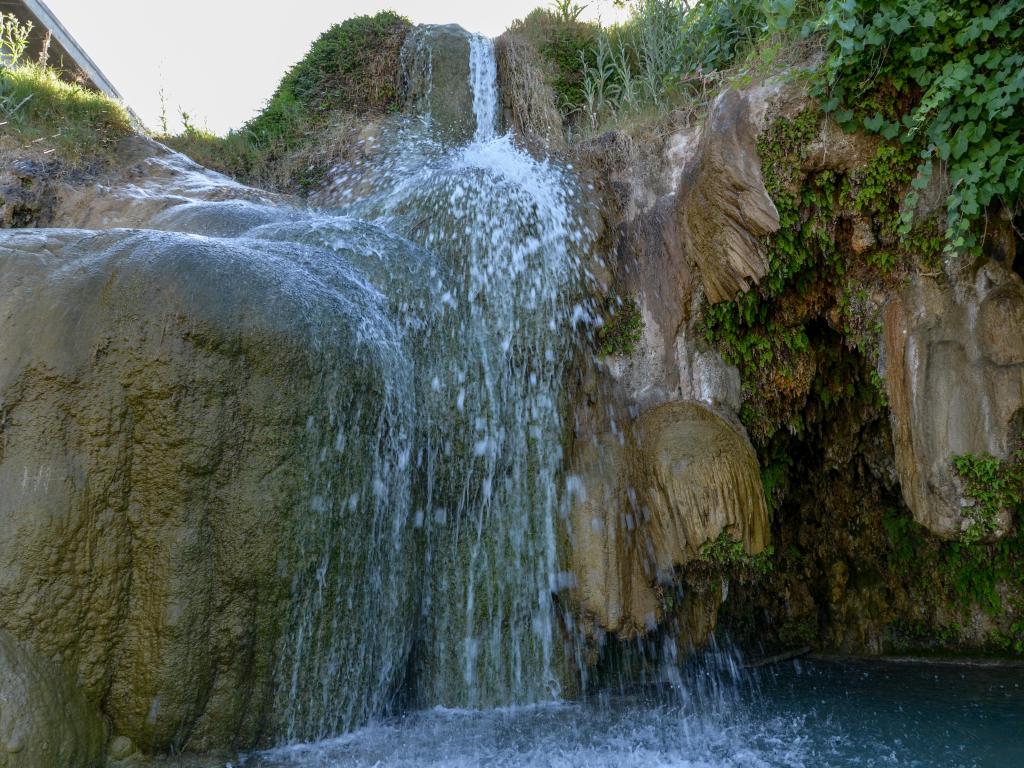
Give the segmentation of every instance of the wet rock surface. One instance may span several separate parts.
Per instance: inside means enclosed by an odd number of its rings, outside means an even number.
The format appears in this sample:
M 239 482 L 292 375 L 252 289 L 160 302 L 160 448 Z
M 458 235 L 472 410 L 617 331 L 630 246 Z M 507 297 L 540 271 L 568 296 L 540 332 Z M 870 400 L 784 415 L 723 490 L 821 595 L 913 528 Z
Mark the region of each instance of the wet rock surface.
M 626 638 L 654 630 L 665 615 L 657 587 L 672 584 L 687 564 L 701 556 L 703 548 L 724 534 L 740 543 L 748 555 L 760 554 L 768 543 L 768 514 L 755 455 L 743 431 L 699 403 L 675 401 L 650 409 L 626 428 L 620 440 L 610 433 L 581 444 L 574 468 L 577 485 L 571 520 L 571 563 L 577 578 L 577 597 L 584 616 L 603 630 Z M 685 640 L 699 645 L 713 626 L 713 619 L 695 618 Z M 699 618 L 703 613 L 699 599 L 684 610 Z M 710 602 L 716 606 L 720 597 L 716 592 Z
M 72 676 L 55 663 L 35 653 L 15 640 L 10 633 L 0 629 L 0 768 L 96 768 L 102 764 L 106 727 L 95 704 L 87 699 Z
M 230 248 L 212 239 L 148 232 L 49 231 L 7 233 L 0 242 L 0 404 L 0 520 L 7 534 L 0 539 L 0 614 L 5 631 L 74 670 L 90 701 L 101 703 L 115 730 L 148 751 L 209 744 L 251 744 L 271 729 L 270 701 L 277 643 L 286 617 L 295 564 L 296 532 L 309 505 L 308 474 L 315 449 L 307 421 L 323 385 L 346 360 L 354 364 L 346 384 L 363 392 L 379 391 L 379 383 L 349 335 L 354 319 L 296 263 L 286 270 L 268 268 L 289 264 L 290 255 L 265 242 L 257 251 Z

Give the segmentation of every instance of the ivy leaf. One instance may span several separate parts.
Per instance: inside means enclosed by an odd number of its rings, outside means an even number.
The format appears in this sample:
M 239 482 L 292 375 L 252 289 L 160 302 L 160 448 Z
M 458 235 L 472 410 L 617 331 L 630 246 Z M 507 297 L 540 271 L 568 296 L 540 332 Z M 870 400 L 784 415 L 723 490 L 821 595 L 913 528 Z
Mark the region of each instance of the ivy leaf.
M 881 132 L 881 134 L 886 140 L 891 140 L 899 134 L 899 124 L 890 122 L 886 126 Z
M 918 20 L 921 27 L 926 28 L 931 28 L 935 26 L 937 19 L 936 14 L 930 10 L 925 12 Z
M 866 130 L 873 133 L 878 133 L 886 121 L 880 112 L 876 112 L 874 116 L 870 118 L 864 118 L 863 123 Z
M 916 62 L 920 61 L 928 55 L 931 47 L 928 43 L 924 45 L 911 47 L 910 52 L 911 59 Z
M 902 35 L 910 26 L 910 20 L 905 16 L 900 16 L 892 21 L 890 24 L 890 28 L 896 35 Z
M 853 119 L 853 111 L 846 109 L 840 110 L 835 113 L 835 118 L 840 125 L 847 125 L 851 123 Z

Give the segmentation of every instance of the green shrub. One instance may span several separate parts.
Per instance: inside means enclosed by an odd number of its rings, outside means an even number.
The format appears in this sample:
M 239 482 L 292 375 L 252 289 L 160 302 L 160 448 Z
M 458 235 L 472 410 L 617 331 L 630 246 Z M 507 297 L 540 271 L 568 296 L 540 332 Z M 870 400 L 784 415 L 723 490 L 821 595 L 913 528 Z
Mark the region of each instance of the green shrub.
M 33 27 L 32 22 L 21 23 L 13 13 L 9 14 L 0 13 L 0 65 L 12 66 L 17 64 L 21 59 L 28 44 L 30 34 Z
M 723 571 L 735 571 L 749 575 L 767 575 L 773 570 L 772 559 L 774 553 L 773 548 L 769 546 L 756 555 L 751 555 L 747 553 L 742 541 L 736 538 L 728 531 L 724 531 L 713 541 L 705 543 L 700 550 L 700 560 Z
M 662 109 L 683 98 L 706 101 L 717 88 L 717 80 L 710 75 L 732 65 L 766 30 L 770 4 L 759 0 L 701 0 L 691 5 L 681 0 L 639 0 L 633 7 L 633 14 L 624 24 L 601 31 L 591 59 L 581 58 L 584 73 L 583 92 L 587 117 L 592 129 L 620 113 L 633 114 L 649 109 Z
M 580 115 L 586 101 L 584 91 L 584 68 L 593 58 L 599 33 L 599 25 L 581 21 L 573 6 L 566 11 L 557 7 L 553 10 L 537 8 L 521 20 L 515 22 L 509 27 L 509 32 L 526 40 L 540 56 L 544 65 L 547 83 L 555 93 L 558 106 L 567 122 L 572 122 Z
M 919 191 L 928 185 L 935 161 L 945 164 L 951 191 L 946 202 L 946 252 L 973 252 L 979 247 L 978 224 L 991 204 L 1000 200 L 1016 215 L 1021 209 L 1021 191 L 1024 163 L 1024 0 L 985 3 L 957 0 L 831 0 L 818 25 L 829 34 L 829 55 L 818 90 L 824 109 L 848 130 L 865 130 L 913 147 L 919 157 L 919 175 L 907 197 L 901 225 L 908 232 Z
M 388 113 L 398 108 L 401 47 L 412 23 L 392 12 L 383 11 L 373 16 L 359 16 L 333 26 L 315 41 L 304 58 L 287 72 L 263 111 L 239 130 L 230 132 L 222 138 L 188 124 L 180 134 L 157 136 L 160 140 L 204 165 L 252 184 L 293 189 L 305 189 L 319 181 L 312 175 L 323 170 L 315 168 L 295 178 L 293 173 L 281 170 L 291 157 L 303 155 L 310 143 L 343 114 L 370 115 Z
M 411 24 L 407 19 L 392 12 L 382 11 L 375 15 L 354 17 L 332 27 L 319 37 L 302 60 L 287 72 L 264 110 L 245 127 L 257 142 L 280 143 L 289 148 L 302 141 L 311 130 L 324 124 L 331 113 L 340 110 L 358 113 L 387 113 L 398 106 L 399 52 Z

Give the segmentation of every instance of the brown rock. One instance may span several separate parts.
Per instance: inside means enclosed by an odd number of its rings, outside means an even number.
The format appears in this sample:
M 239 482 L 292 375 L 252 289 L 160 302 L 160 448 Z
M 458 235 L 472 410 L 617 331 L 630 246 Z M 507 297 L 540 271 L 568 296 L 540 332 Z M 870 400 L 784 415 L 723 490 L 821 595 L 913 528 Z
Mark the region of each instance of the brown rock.
M 969 523 L 963 514 L 964 499 L 951 465 L 953 456 L 971 453 L 1006 457 L 1012 448 L 1014 426 L 1024 405 L 1024 281 L 1001 265 L 990 262 L 981 268 L 973 285 L 966 285 L 959 293 L 933 277 L 919 276 L 886 307 L 883 333 L 884 373 L 889 401 L 896 467 L 905 501 L 917 521 L 936 534 L 948 538 L 957 538 Z M 998 521 L 1000 534 L 1006 531 L 1010 519 L 1005 515 Z
M 778 213 L 764 186 L 756 144 L 757 129 L 750 118 L 748 98 L 736 90 L 728 90 L 718 97 L 706 124 L 695 158 L 683 171 L 677 193 L 676 219 L 680 240 L 688 256 L 698 264 L 707 297 L 713 303 L 730 300 L 738 293 L 747 291 L 765 275 L 768 267 L 761 238 L 777 230 L 779 225 Z
M 632 441 L 621 441 L 609 434 L 579 448 L 573 467 L 579 483 L 571 520 L 571 567 L 576 576 L 576 600 L 583 614 L 593 619 L 602 629 L 627 637 L 652 630 L 663 618 L 655 586 L 675 580 L 677 571 L 699 556 L 701 548 L 726 532 L 742 540 L 749 555 L 763 551 L 769 536 L 768 515 L 756 457 L 744 433 L 700 403 L 678 401 L 663 404 L 642 414 L 635 425 Z M 703 639 L 720 598 L 714 593 L 714 606 L 688 604 L 684 612 Z
M 87 700 L 72 677 L 56 664 L 34 653 L 14 640 L 10 634 L 0 629 L 0 768 L 97 768 L 101 764 L 106 727 L 95 706 Z

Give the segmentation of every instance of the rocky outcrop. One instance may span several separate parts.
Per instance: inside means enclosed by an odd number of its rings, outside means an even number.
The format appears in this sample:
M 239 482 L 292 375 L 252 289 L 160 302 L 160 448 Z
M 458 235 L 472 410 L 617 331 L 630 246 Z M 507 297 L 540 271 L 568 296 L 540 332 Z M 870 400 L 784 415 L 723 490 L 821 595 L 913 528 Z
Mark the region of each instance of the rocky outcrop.
M 344 489 L 366 470 L 341 460 L 318 465 L 322 434 L 338 429 L 315 420 L 328 403 L 346 413 L 352 397 L 365 404 L 384 389 L 379 362 L 353 330 L 374 318 L 373 297 L 339 264 L 304 261 L 302 250 L 271 242 L 245 245 L 183 234 L 124 230 L 98 231 L 12 231 L 0 239 L 0 526 L 0 628 L 76 673 L 90 703 L 102 707 L 114 730 L 147 751 L 252 744 L 276 731 L 272 706 L 280 638 L 289 619 L 294 580 L 315 552 L 297 552 L 306 527 L 332 525 L 316 494 L 321 481 Z M 374 434 L 350 411 L 350 450 Z M 365 413 L 374 426 L 382 416 L 379 405 Z
M 576 598 L 584 616 L 602 630 L 625 638 L 653 630 L 666 616 L 659 589 L 676 582 L 685 566 L 701 557 L 703 548 L 725 535 L 740 542 L 748 555 L 759 554 L 768 543 L 768 516 L 756 456 L 742 431 L 699 403 L 675 401 L 645 411 L 625 433 L 621 441 L 609 433 L 581 444 L 574 466 L 574 502 L 571 523 L 571 564 L 577 580 Z M 714 623 L 703 619 L 695 624 L 703 634 L 686 639 L 698 645 Z M 684 612 L 698 617 L 707 612 L 690 600 Z
M 955 454 L 987 454 L 1007 458 L 1024 420 L 1024 280 L 1001 265 L 989 261 L 978 270 L 974 282 L 956 290 L 942 277 L 919 275 L 886 307 L 884 337 L 884 370 L 897 468 L 904 498 L 915 519 L 934 533 L 947 539 L 959 536 L 969 523 L 964 510 L 969 503 L 951 465 Z M 1006 532 L 1011 520 L 1005 510 L 997 521 L 997 535 Z
M 470 89 L 469 36 L 458 24 L 417 26 L 407 36 L 402 49 L 402 68 L 401 99 L 405 108 L 429 118 L 432 135 L 437 139 L 454 144 L 463 143 L 472 138 L 476 127 L 473 108 L 473 94 Z
M 96 708 L 88 702 L 72 678 L 56 664 L 35 654 L 15 641 L 10 634 L 0 629 L 0 768 L 98 768 L 102 763 L 106 727 Z
M 656 161 L 625 132 L 608 133 L 589 144 L 582 163 L 596 170 L 598 190 L 606 198 L 605 223 L 616 253 L 609 280 L 619 294 L 635 298 L 640 328 L 634 348 L 606 356 L 582 386 L 586 393 L 576 414 L 577 440 L 573 471 L 577 487 L 571 520 L 571 567 L 576 579 L 575 595 L 587 634 L 606 632 L 622 638 L 646 634 L 671 621 L 681 648 L 701 645 L 712 628 L 722 595 L 719 582 L 700 579 L 687 583 L 686 567 L 700 559 L 702 548 L 724 536 L 740 541 L 748 556 L 761 552 L 768 543 L 768 515 L 756 456 L 737 417 L 741 404 L 739 374 L 701 338 L 699 307 L 704 294 L 718 302 L 750 288 L 766 273 L 762 237 L 778 228 L 778 216 L 761 179 L 756 143 L 758 119 L 748 96 L 731 90 L 718 99 L 704 126 L 682 126 L 667 138 Z M 682 584 L 683 595 L 666 600 Z
M 495 40 L 495 49 L 499 92 L 504 124 L 529 146 L 536 144 L 541 151 L 564 149 L 565 144 L 561 114 L 557 107 L 554 91 L 547 83 L 538 64 L 537 55 L 528 41 L 515 33 L 507 32 Z
M 706 296 L 712 304 L 733 299 L 738 293 L 747 291 L 767 274 L 768 265 L 761 239 L 779 228 L 779 215 L 764 186 L 756 147 L 757 128 L 750 115 L 751 107 L 746 96 L 735 90 L 727 90 L 717 98 L 704 127 L 695 156 L 684 168 L 677 192 L 676 222 L 683 248 L 689 257 L 698 265 Z
M 43 226 L 52 217 L 55 200 L 53 177 L 53 169 L 46 167 L 44 163 L 24 157 L 0 157 L 0 228 Z

